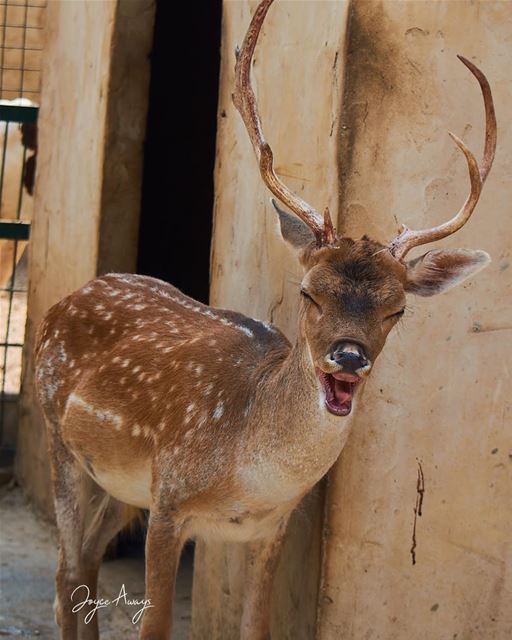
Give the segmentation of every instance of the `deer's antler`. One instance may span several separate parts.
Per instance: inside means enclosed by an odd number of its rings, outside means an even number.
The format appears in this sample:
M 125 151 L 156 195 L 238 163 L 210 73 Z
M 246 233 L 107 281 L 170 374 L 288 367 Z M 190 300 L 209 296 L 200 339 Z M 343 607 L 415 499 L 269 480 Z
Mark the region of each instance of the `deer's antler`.
M 465 58 L 459 55 L 458 58 L 464 63 L 479 82 L 483 96 L 485 109 L 486 127 L 485 144 L 483 158 L 480 167 L 471 152 L 459 138 L 450 133 L 451 137 L 464 154 L 468 165 L 471 187 L 470 192 L 464 204 L 457 214 L 450 220 L 433 228 L 421 230 L 412 230 L 402 225 L 399 235 L 392 240 L 388 246 L 393 256 L 401 261 L 413 247 L 439 240 L 459 230 L 469 219 L 478 201 L 484 183 L 491 168 L 495 153 L 497 134 L 497 128 L 493 101 L 490 86 L 485 76 L 475 65 Z
M 316 238 L 318 245 L 334 245 L 338 239 L 327 208 L 323 216 L 290 190 L 279 178 L 276 174 L 273 167 L 273 154 L 271 148 L 264 138 L 256 100 L 251 84 L 250 77 L 251 62 L 259 34 L 267 12 L 273 0 L 262 0 L 258 6 L 246 34 L 242 47 L 237 53 L 237 60 L 235 70 L 235 89 L 232 97 L 234 105 L 239 112 L 247 129 L 250 138 L 259 164 L 261 175 L 265 184 L 274 195 L 306 224 L 310 227 Z

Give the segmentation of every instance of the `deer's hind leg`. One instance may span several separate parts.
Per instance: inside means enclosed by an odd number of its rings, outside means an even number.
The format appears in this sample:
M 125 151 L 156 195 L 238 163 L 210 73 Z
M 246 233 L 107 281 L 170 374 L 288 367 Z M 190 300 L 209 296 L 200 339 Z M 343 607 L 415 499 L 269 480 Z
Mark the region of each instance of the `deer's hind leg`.
M 85 598 L 85 588 L 77 588 L 85 584 L 81 558 L 82 545 L 86 514 L 92 491 L 92 481 L 65 445 L 60 435 L 57 423 L 47 420 L 47 428 L 54 494 L 54 501 L 59 537 L 59 551 L 56 578 L 56 589 L 55 614 L 62 640 L 77 640 L 77 615 L 72 610 L 75 604 Z
M 88 522 L 83 542 L 81 559 L 84 583 L 88 585 L 90 593 L 90 598 L 95 599 L 97 595 L 98 574 L 104 554 L 109 543 L 129 522 L 135 515 L 134 510 L 129 510 L 125 504 L 117 500 L 101 490 L 97 497 L 97 505 L 93 512 L 92 519 Z M 81 612 L 79 626 L 79 640 L 95 640 L 99 639 L 98 616 L 97 613 L 86 622 L 86 617 L 91 608 L 86 606 Z

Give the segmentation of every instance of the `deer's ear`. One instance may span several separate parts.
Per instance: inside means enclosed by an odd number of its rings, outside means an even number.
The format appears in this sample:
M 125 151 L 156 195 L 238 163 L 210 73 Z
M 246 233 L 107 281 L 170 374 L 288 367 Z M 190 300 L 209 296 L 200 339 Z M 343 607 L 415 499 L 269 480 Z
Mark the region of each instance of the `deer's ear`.
M 295 215 L 289 213 L 281 209 L 272 198 L 272 203 L 279 217 L 281 234 L 283 238 L 293 249 L 302 250 L 309 246 L 315 239 L 314 235 L 310 228 Z
M 485 251 L 475 250 L 456 249 L 454 250 L 436 250 L 430 251 L 418 258 L 407 263 L 407 272 L 406 291 L 422 296 L 431 296 L 448 290 L 456 286 L 488 265 L 491 257 Z

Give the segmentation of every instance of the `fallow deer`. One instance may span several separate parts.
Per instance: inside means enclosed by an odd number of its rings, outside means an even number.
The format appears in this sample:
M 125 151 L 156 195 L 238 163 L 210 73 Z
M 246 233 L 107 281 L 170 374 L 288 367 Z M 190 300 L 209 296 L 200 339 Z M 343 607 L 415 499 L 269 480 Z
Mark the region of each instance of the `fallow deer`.
M 127 523 L 125 504 L 150 510 L 146 547 L 146 597 L 153 605 L 144 614 L 139 636 L 145 640 L 169 638 L 175 575 L 183 542 L 192 537 L 251 543 L 253 561 L 246 587 L 240 635 L 245 640 L 261 640 L 268 635 L 272 577 L 290 514 L 305 495 L 335 462 L 348 438 L 351 408 L 389 333 L 404 312 L 406 293 L 428 296 L 450 289 L 488 264 L 489 256 L 483 251 L 435 249 L 409 262 L 404 259 L 411 248 L 446 237 L 462 227 L 472 214 L 492 164 L 496 143 L 496 124 L 490 88 L 484 74 L 466 59 L 460 58 L 480 83 L 486 114 L 485 147 L 481 166 L 461 140 L 452 136 L 466 157 L 472 189 L 460 211 L 447 223 L 417 232 L 405 227 L 387 246 L 365 236 L 358 240 L 338 236 L 326 209 L 323 216 L 290 191 L 273 171 L 271 148 L 264 138 L 250 78 L 251 61 L 260 30 L 272 0 L 263 0 L 256 10 L 236 62 L 236 81 L 233 99 L 249 133 L 265 184 L 296 216 L 277 208 L 283 239 L 296 250 L 304 272 L 300 290 L 297 339 L 293 346 L 277 328 L 238 313 L 201 305 L 165 282 L 144 276 L 111 274 L 97 278 L 51 308 L 40 326 L 36 349 L 37 389 L 47 424 L 60 542 L 57 582 L 56 615 L 63 639 L 98 638 L 96 617 L 88 626 L 71 611 L 73 590 L 87 583 L 94 598 L 99 567 L 107 543 Z M 103 496 L 88 527 L 86 521 L 93 486 Z

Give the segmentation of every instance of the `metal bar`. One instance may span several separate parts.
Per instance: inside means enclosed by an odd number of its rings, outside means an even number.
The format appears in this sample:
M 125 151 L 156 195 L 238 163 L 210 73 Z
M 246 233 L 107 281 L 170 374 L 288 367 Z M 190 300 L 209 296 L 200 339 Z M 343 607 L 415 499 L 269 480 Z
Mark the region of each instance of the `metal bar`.
M 0 50 L 0 71 L 4 65 L 4 50 L 2 47 Z M 3 91 L 3 73 L 0 72 L 0 98 L 2 97 Z M 7 17 L 7 1 L 4 6 L 3 17 L 3 21 L 5 25 Z M 2 28 L 2 41 L 4 44 L 6 37 L 6 28 L 4 25 Z
M 25 168 L 27 152 L 27 147 L 23 146 L 22 162 L 20 179 L 18 197 L 17 210 L 16 217 L 19 222 L 21 215 L 21 211 L 23 199 L 23 184 Z
M 30 235 L 30 230 L 31 224 L 28 222 L 16 220 L 0 220 L 0 239 L 17 240 L 28 240 Z
M 8 293 L 8 307 L 5 337 L 6 343 L 9 343 L 9 338 L 11 322 L 12 310 L 13 294 L 12 290 L 15 285 L 16 267 L 17 263 L 18 241 L 14 240 L 14 247 L 12 265 L 12 277 L 11 289 Z M 7 345 L 4 349 L 2 373 L 2 382 L 0 388 L 0 443 L 3 442 L 3 429 L 5 413 L 5 390 L 7 366 L 7 360 L 9 348 Z
M 32 106 L 10 105 L 0 105 L 0 121 L 20 123 L 31 123 L 35 124 L 37 122 L 39 107 Z M 25 93 L 39 93 L 35 91 L 25 91 Z
M 5 407 L 5 392 L 6 362 L 4 362 L 4 366 L 2 372 L 2 386 L 0 398 L 0 448 L 3 443 L 3 431 Z M 6 152 L 8 129 L 8 124 L 6 121 L 5 128 L 5 132 L 2 156 L 2 162 L 0 168 L 0 205 L 1 201 L 3 183 L 5 158 Z M 3 73 L 1 73 L 4 63 L 4 50 L 3 47 L 0 51 L 0 98 L 2 97 L 3 91 Z M 5 2 L 3 14 L 3 23 L 5 24 L 7 17 L 7 4 Z M 2 26 L 2 42 L 5 43 L 6 27 Z M 4 349 L 4 361 L 6 361 L 7 351 L 7 346 Z M 7 334 L 5 340 L 8 341 Z M 14 282 L 11 283 L 14 287 Z
M 27 31 L 27 19 L 28 13 L 27 0 L 25 0 L 24 21 L 23 19 L 24 27 L 22 41 L 22 51 L 21 58 L 22 56 L 21 65 L 22 68 L 20 82 L 21 87 L 20 95 L 23 96 L 24 77 L 24 69 L 26 56 L 25 45 L 26 47 Z
M 20 25 L 10 24 L 6 23 L 8 24 L 0 24 L 0 27 L 10 28 L 29 29 L 38 30 L 42 30 L 45 28 L 40 26 Z M 28 8 L 27 5 L 21 5 L 27 8 Z
M 0 49 L 7 50 L 21 50 L 21 47 L 17 46 L 4 46 L 0 45 Z M 25 51 L 42 51 L 43 47 L 37 48 L 39 47 L 25 47 Z
M 22 343 L 14 343 L 4 342 L 0 342 L 0 347 L 10 348 L 11 347 L 21 348 L 25 345 Z
M 27 4 L 28 9 L 29 8 L 38 8 L 42 9 L 46 8 L 46 3 L 42 4 L 30 4 L 31 3 Z M 6 5 L 13 6 L 21 6 L 19 5 L 15 5 L 9 4 L 8 0 L 6 1 L 0 1 L 0 6 L 8 6 Z
M 36 72 L 40 72 L 41 68 L 20 67 L 3 67 L 3 71 L 21 71 Z M 23 48 L 24 51 L 26 51 L 26 48 Z
M 1 206 L 1 202 L 3 191 L 3 187 L 5 168 L 6 155 L 8 136 L 9 123 L 5 122 L 4 138 L 3 143 L 2 150 L 2 154 L 0 168 L 0 208 Z

